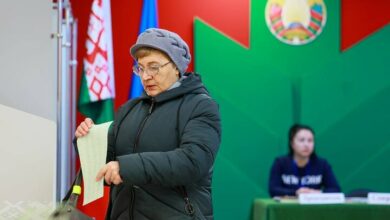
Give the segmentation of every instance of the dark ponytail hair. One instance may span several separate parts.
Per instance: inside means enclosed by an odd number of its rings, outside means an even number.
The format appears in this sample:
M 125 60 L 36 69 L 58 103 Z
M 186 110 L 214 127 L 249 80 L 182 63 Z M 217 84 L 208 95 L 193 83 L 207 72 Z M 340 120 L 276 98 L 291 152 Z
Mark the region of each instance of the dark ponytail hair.
M 297 133 L 301 130 L 306 130 L 310 131 L 313 135 L 313 138 L 315 135 L 314 130 L 309 126 L 307 125 L 299 124 L 295 124 L 290 127 L 288 137 L 289 142 L 288 143 L 289 151 L 289 155 L 292 156 L 294 155 L 294 151 L 291 144 L 293 140 Z M 315 152 L 313 148 L 313 152 L 310 157 L 311 157 L 315 156 Z

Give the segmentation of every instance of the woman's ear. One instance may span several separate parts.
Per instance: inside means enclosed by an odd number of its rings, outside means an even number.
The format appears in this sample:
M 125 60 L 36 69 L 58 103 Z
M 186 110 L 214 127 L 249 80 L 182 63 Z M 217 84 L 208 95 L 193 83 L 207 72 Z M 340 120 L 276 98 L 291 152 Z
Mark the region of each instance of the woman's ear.
M 175 74 L 180 78 L 180 73 L 178 68 L 176 66 L 175 68 L 175 72 L 176 70 Z

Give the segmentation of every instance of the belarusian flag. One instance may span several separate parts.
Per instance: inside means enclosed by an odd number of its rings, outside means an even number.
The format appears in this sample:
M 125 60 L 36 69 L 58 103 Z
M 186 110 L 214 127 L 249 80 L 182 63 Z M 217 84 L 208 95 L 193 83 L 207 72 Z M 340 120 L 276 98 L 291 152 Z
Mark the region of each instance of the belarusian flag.
M 78 109 L 83 115 L 92 119 L 97 124 L 104 122 L 113 120 L 113 100 L 115 96 L 113 60 L 112 45 L 111 20 L 110 9 L 110 0 L 94 0 L 92 4 L 92 8 L 90 16 L 88 31 L 86 43 L 87 52 L 83 62 L 84 66 L 79 98 Z

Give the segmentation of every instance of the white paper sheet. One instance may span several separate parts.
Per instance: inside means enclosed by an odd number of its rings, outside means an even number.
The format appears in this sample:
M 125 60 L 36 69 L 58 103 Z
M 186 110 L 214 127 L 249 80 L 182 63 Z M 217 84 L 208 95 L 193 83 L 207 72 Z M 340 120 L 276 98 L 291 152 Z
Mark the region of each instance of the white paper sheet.
M 102 124 L 94 125 L 90 128 L 89 132 L 86 136 L 77 139 L 77 143 L 83 177 L 84 189 L 83 188 L 84 197 L 83 206 L 93 201 L 102 197 L 104 193 L 103 179 L 97 182 L 96 179 L 99 170 L 106 164 L 107 146 L 107 136 L 109 127 L 112 122 L 108 122 Z

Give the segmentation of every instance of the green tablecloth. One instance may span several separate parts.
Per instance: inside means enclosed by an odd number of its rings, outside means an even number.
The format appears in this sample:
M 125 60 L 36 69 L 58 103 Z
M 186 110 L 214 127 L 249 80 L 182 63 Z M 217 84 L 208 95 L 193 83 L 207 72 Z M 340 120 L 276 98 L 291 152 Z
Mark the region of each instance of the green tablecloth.
M 253 220 L 335 220 L 339 219 L 358 220 L 390 220 L 390 205 L 372 205 L 360 203 L 330 204 L 332 205 L 303 205 L 296 203 L 282 203 L 269 199 L 257 199 L 254 201 L 253 214 Z

